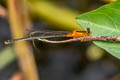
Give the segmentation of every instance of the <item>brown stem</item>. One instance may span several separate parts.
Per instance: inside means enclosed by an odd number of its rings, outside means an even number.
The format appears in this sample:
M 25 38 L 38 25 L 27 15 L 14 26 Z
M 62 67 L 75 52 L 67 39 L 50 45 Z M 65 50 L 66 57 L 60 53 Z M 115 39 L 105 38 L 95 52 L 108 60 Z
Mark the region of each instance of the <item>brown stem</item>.
M 23 34 L 25 33 L 24 30 L 28 27 L 30 23 L 29 24 L 28 20 L 26 13 L 27 14 L 26 12 L 27 10 L 24 3 L 25 0 L 7 0 L 8 2 L 8 13 L 10 25 L 11 30 L 12 34 L 12 37 L 15 38 L 23 37 L 27 34 Z M 15 46 L 16 53 L 20 67 L 21 71 L 23 72 L 24 80 L 39 80 L 38 78 L 37 69 L 35 63 L 34 57 L 32 51 L 32 49 L 30 45 L 27 41 L 24 41 L 20 43 L 15 43 L 14 47 Z
M 85 38 L 85 40 L 83 40 L 83 37 L 79 37 L 79 38 L 73 38 L 74 39 L 62 40 L 62 41 L 52 41 L 52 40 L 47 40 L 47 39 L 37 39 L 44 42 L 48 42 L 48 43 L 67 43 L 68 42 L 82 41 L 82 42 L 85 42 L 85 41 L 108 41 L 108 42 L 110 41 L 111 42 L 115 41 L 115 42 L 120 42 L 120 36 L 89 36 Z M 83 40 L 83 41 L 82 40 Z

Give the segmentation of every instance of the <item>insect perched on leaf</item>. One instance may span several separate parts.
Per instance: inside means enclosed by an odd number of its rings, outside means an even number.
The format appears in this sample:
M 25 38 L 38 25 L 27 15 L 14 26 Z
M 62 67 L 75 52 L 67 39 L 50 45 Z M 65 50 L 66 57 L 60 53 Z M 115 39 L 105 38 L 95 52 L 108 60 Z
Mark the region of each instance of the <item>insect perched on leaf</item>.
M 74 38 L 83 37 L 83 40 L 80 41 L 86 40 L 85 39 L 86 37 L 91 35 L 90 28 L 86 28 L 86 31 L 80 31 L 74 30 L 73 32 L 67 31 L 36 31 L 31 33 L 30 36 L 23 38 L 16 39 L 12 40 L 5 41 L 5 44 L 9 44 L 19 41 L 30 40 L 39 39 L 37 40 L 42 39 L 55 38 L 60 37 L 70 37 Z

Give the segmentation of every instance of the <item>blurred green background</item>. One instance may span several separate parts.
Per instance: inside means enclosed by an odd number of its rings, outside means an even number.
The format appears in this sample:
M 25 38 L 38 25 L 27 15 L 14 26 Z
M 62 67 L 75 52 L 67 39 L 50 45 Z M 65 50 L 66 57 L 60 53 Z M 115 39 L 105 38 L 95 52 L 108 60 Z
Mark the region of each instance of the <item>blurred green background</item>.
M 37 69 L 41 80 L 119 80 L 120 75 L 119 74 L 120 68 L 119 60 L 112 56 L 102 49 L 98 47 L 91 42 L 82 42 L 84 43 L 79 42 L 75 42 L 60 44 L 53 44 L 41 42 L 37 40 L 35 40 L 35 47 L 33 46 L 32 41 L 29 41 L 33 47 L 34 52 L 35 60 L 37 64 Z M 25 2 L 27 7 L 29 11 L 29 16 L 33 27 L 32 31 L 45 30 L 72 30 L 76 29 L 78 30 L 82 30 L 82 27 L 77 24 L 75 20 L 76 16 L 95 9 L 103 5 L 107 4 L 107 2 L 100 0 L 29 0 Z M 0 80 L 13 80 L 14 74 L 16 74 L 16 72 L 21 72 L 18 63 L 13 46 L 14 45 L 4 45 L 4 41 L 10 39 L 11 39 L 11 31 L 10 31 L 8 18 L 6 16 L 0 15 L 0 48 L 0 76 Z M 6 4 L 5 0 L 0 0 L 0 4 L 7 12 Z M 26 33 L 28 32 L 30 33 L 29 29 L 30 28 L 26 29 Z M 2 13 L 2 11 L 0 8 L 0 13 Z M 20 79 L 15 79 L 18 80 Z

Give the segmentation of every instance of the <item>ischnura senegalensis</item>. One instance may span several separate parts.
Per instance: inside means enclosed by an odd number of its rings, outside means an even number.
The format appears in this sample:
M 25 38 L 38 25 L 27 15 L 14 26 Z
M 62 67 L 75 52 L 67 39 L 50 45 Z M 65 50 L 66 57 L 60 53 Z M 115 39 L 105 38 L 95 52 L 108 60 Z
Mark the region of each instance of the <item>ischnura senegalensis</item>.
M 74 38 L 83 37 L 83 41 L 85 38 L 86 37 L 91 35 L 90 28 L 86 28 L 86 31 L 80 31 L 74 30 L 73 32 L 67 31 L 40 31 L 32 32 L 30 36 L 22 38 L 15 39 L 6 41 L 3 43 L 8 44 L 9 44 L 19 41 L 30 40 L 39 39 L 37 40 L 42 39 L 54 38 L 59 37 L 70 37 Z

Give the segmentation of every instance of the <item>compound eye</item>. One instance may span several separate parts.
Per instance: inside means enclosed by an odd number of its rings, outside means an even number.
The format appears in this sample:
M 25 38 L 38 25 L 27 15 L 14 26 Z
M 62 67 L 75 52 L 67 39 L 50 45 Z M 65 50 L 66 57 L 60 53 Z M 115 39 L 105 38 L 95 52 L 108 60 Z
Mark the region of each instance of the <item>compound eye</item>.
M 87 33 L 90 34 L 91 32 L 90 33 L 90 28 L 87 28 Z

